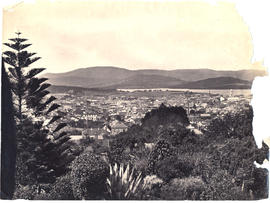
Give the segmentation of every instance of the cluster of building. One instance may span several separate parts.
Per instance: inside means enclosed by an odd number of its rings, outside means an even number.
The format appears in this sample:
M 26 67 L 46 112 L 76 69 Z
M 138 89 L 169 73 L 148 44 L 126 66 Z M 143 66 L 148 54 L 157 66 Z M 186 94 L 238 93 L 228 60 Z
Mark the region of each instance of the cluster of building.
M 154 108 L 158 107 L 163 103 L 168 106 L 181 106 L 186 109 L 191 125 L 191 127 L 199 130 L 204 129 L 213 118 L 221 117 L 229 112 L 233 113 L 249 106 L 251 96 L 247 97 L 242 95 L 236 95 L 238 96 L 204 93 L 180 92 L 114 92 L 110 94 L 98 95 L 91 94 L 87 95 L 77 95 L 69 93 L 65 94 L 55 94 L 61 106 L 61 111 L 66 113 L 65 119 L 69 125 L 68 130 L 72 139 L 77 140 L 83 137 L 90 137 L 97 140 L 103 140 L 124 131 L 133 124 L 138 124 L 139 126 L 141 120 L 147 112 Z

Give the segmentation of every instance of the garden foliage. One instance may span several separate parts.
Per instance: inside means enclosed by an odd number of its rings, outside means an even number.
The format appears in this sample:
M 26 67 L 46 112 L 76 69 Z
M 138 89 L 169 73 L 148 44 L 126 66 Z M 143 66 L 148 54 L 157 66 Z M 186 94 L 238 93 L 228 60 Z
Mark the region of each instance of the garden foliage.
M 108 178 L 107 179 L 107 188 L 109 196 L 110 199 L 115 200 L 125 200 L 134 199 L 139 188 L 142 187 L 142 176 L 140 172 L 137 176 L 135 172 L 134 173 L 134 168 L 131 169 L 129 163 L 125 168 L 123 164 L 119 165 L 116 162 L 113 167 L 110 164 L 110 174 Z
M 76 158 L 72 164 L 71 178 L 73 194 L 76 199 L 103 199 L 106 191 L 106 187 L 105 183 L 107 178 L 109 174 L 109 166 L 101 157 L 90 152 L 85 152 Z

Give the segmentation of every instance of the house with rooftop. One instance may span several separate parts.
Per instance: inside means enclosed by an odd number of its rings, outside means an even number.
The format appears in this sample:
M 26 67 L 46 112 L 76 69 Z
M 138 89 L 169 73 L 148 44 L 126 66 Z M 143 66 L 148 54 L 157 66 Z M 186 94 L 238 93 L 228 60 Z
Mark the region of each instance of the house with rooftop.
M 129 127 L 122 122 L 116 122 L 118 123 L 113 123 L 111 126 L 111 135 L 113 135 L 113 136 L 125 131 L 125 130 Z

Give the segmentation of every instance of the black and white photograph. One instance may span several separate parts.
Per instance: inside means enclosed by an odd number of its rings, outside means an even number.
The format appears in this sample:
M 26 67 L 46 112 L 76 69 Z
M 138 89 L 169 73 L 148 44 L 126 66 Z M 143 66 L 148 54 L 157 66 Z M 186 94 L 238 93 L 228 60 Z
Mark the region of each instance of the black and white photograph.
M 256 41 L 261 35 L 252 35 L 253 30 L 248 23 L 250 19 L 243 16 L 243 12 L 259 12 L 256 6 L 252 11 L 233 1 L 157 1 L 135 0 L 131 1 L 117 0 L 36 0 L 11 3 L 2 8 L 1 75 L 1 200 L 8 200 L 153 200 L 263 200 L 269 197 L 269 155 L 270 133 L 259 126 L 267 126 L 270 112 L 265 109 L 265 119 L 261 122 L 257 120 L 262 104 L 270 100 L 254 98 L 259 91 L 255 88 L 259 78 L 267 80 L 269 69 L 263 58 L 258 57 Z M 248 1 L 247 5 L 255 5 L 256 1 Z M 264 92 L 270 91 L 265 85 Z

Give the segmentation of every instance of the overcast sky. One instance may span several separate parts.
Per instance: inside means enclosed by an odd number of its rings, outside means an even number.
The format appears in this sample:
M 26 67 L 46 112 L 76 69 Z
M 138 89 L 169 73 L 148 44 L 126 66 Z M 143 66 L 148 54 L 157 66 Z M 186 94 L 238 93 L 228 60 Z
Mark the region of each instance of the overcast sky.
M 207 68 L 221 70 L 231 70 L 260 68 L 261 64 L 251 62 L 253 54 L 252 38 L 247 25 L 239 14 L 234 4 L 230 3 L 224 3 L 210 4 L 206 2 L 161 2 L 85 1 L 44 1 L 33 3 L 20 3 L 3 11 L 3 42 L 15 36 L 14 32 L 19 31 L 23 33 L 21 37 L 28 38 L 32 44 L 31 51 L 36 52 L 43 58 L 34 65 L 47 68 L 46 72 L 64 72 L 79 68 L 95 66 L 116 66 L 131 69 L 142 69 L 155 68 L 159 69 L 202 68 Z

